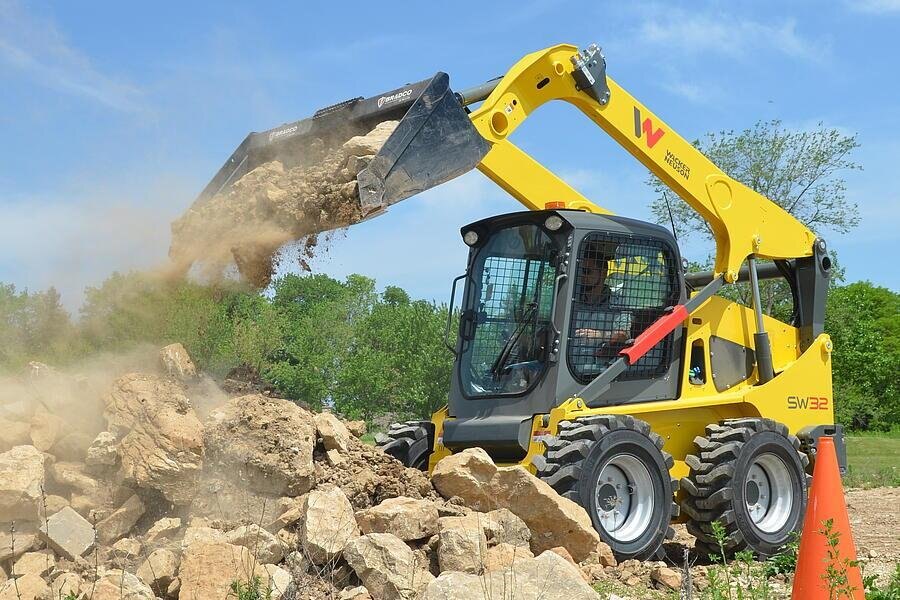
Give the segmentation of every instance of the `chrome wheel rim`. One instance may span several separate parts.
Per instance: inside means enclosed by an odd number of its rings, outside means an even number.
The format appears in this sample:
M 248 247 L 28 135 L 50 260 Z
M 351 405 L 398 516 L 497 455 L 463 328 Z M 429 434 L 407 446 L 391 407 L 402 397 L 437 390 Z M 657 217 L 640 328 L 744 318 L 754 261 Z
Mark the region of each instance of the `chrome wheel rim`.
M 790 518 L 794 502 L 793 486 L 788 465 L 779 457 L 771 452 L 756 457 L 750 465 L 744 488 L 745 505 L 752 522 L 760 530 L 767 533 L 774 533 L 783 528 Z
M 622 454 L 612 458 L 602 469 L 596 485 L 595 494 L 595 503 L 601 527 L 610 537 L 619 542 L 630 542 L 641 536 L 651 524 L 654 507 L 654 494 L 653 485 L 649 470 L 637 457 L 629 454 Z

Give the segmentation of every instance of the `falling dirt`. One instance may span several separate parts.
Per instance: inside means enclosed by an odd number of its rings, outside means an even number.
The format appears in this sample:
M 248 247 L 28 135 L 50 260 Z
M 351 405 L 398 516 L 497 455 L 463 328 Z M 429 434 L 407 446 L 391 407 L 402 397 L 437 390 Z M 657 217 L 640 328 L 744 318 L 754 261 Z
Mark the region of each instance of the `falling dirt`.
M 234 264 L 243 278 L 256 287 L 266 287 L 278 267 L 280 247 L 299 240 L 298 265 L 307 272 L 319 246 L 318 234 L 347 227 L 360 221 L 364 216 L 360 208 L 357 176 L 369 163 L 397 126 L 396 120 L 381 123 L 366 135 L 352 138 L 341 145 L 327 149 L 322 139 L 310 143 L 304 165 L 287 168 L 278 160 L 259 165 L 233 184 L 229 189 L 190 209 L 172 224 L 172 242 L 169 255 L 177 273 L 182 274 L 195 267 L 206 279 L 215 280 L 222 276 Z

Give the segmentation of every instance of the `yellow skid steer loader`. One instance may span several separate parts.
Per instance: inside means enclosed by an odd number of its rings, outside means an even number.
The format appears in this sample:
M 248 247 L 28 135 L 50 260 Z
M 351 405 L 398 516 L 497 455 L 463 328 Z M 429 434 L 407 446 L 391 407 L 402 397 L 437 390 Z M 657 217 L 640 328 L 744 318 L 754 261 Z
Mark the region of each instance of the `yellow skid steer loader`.
M 399 120 L 396 130 L 359 176 L 359 202 L 365 216 L 379 215 L 392 204 L 476 168 L 529 209 L 464 225 L 460 234 L 469 251 L 465 272 L 454 280 L 450 311 L 461 294 L 458 331 L 449 346 L 455 358 L 448 404 L 428 421 L 396 424 L 378 440 L 383 449 L 409 466 L 427 470 L 450 453 L 481 446 L 500 464 L 522 464 L 564 496 L 584 506 L 600 535 L 620 559 L 658 557 L 676 519 L 685 520 L 702 553 L 714 550 L 713 522 L 725 526 L 727 552 L 750 549 L 763 556 L 776 552 L 802 524 L 808 482 L 819 436 L 834 436 L 844 465 L 842 429 L 833 423 L 830 338 L 822 331 L 830 262 L 825 242 L 776 204 L 733 179 L 607 76 L 605 59 L 599 48 L 559 45 L 522 57 L 504 76 L 463 92 L 452 91 L 446 73 L 369 98 L 356 98 L 318 111 L 313 117 L 248 136 L 196 201 L 202 203 L 260 164 L 277 158 L 288 166 L 303 163 L 304 149 L 314 139 L 336 144 L 385 120 Z M 544 103 L 569 101 L 694 208 L 709 224 L 717 244 L 713 271 L 687 274 L 675 239 L 665 228 L 612 214 L 588 200 L 509 141 L 509 136 Z M 759 279 L 784 278 L 793 294 L 794 311 L 788 324 L 762 314 L 759 298 Z M 725 286 L 747 281 L 754 301 L 749 308 L 716 294 Z

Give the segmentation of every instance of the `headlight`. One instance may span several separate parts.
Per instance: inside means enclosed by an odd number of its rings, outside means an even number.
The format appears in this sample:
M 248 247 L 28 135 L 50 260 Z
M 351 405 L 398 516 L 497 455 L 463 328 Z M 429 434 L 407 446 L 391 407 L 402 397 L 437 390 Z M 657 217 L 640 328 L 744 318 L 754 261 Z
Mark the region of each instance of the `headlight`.
M 479 237 L 476 231 L 470 230 L 465 233 L 463 237 L 464 243 L 469 246 L 473 246 L 479 241 Z
M 556 215 L 552 215 L 546 219 L 544 224 L 546 229 L 552 231 L 556 231 L 560 229 L 563 225 L 563 221 L 560 217 Z

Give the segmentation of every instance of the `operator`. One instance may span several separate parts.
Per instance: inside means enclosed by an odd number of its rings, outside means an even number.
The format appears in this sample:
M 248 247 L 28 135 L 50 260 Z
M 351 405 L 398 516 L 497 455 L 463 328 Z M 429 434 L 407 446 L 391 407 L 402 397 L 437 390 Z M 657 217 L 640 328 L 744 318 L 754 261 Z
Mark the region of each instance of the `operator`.
M 599 358 L 601 365 L 605 366 L 617 355 L 618 351 L 630 336 L 631 326 L 631 314 L 613 307 L 622 305 L 617 296 L 606 283 L 609 269 L 609 261 L 615 259 L 616 243 L 608 241 L 587 242 L 576 282 L 577 298 L 573 308 L 574 330 L 575 339 L 571 342 L 573 346 L 571 355 L 576 366 L 587 374 L 593 374 Z

